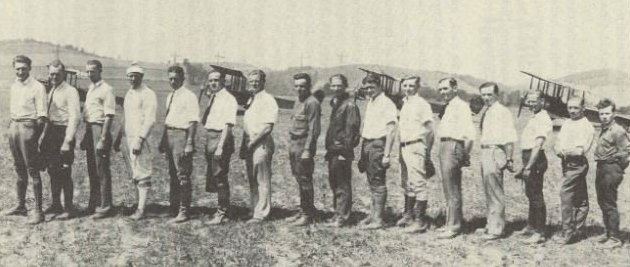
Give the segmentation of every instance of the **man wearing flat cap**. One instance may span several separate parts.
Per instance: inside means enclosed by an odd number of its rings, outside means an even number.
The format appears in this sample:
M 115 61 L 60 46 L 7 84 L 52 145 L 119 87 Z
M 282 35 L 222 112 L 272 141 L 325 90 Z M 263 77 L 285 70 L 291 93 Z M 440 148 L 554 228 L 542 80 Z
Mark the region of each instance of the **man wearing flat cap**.
M 35 200 L 35 209 L 28 223 L 37 224 L 44 220 L 42 208 L 42 185 L 39 169 L 41 164 L 39 159 L 38 142 L 42 128 L 47 118 L 47 97 L 45 87 L 34 78 L 30 76 L 31 64 L 31 59 L 22 55 L 18 55 L 13 60 L 12 65 L 16 75 L 16 79 L 10 89 L 10 106 L 9 143 L 14 162 L 15 170 L 18 177 L 16 184 L 17 198 L 18 202 L 16 206 L 3 212 L 3 216 L 18 215 L 25 216 L 27 212 L 26 205 L 26 195 L 29 177 L 32 181 Z
M 313 170 L 314 172 L 314 157 L 316 153 L 317 142 L 321 129 L 321 110 L 320 103 L 313 95 L 311 91 L 312 87 L 311 77 L 306 73 L 298 73 L 293 76 L 294 84 L 294 88 L 298 95 L 298 98 L 294 105 L 289 133 L 290 141 L 289 156 L 292 173 L 298 183 L 300 199 L 300 210 L 297 215 L 293 219 L 292 225 L 297 226 L 303 226 L 312 223 L 316 211 L 314 205 Z
M 143 83 L 144 70 L 136 64 L 132 64 L 127 70 L 127 77 L 131 87 L 126 94 L 124 105 L 125 120 L 124 124 L 127 143 L 129 164 L 131 167 L 132 179 L 137 191 L 138 200 L 136 212 L 130 217 L 134 220 L 139 220 L 145 217 L 145 208 L 149 190 L 151 186 L 152 164 L 153 159 L 150 138 L 151 130 L 156 120 L 156 116 L 157 100 L 155 92 Z
M 57 219 L 67 219 L 72 217 L 76 214 L 73 205 L 73 195 L 72 166 L 74 159 L 75 136 L 81 118 L 80 113 L 80 104 L 77 89 L 73 87 L 65 82 L 66 74 L 64 65 L 60 60 L 55 60 L 48 65 L 49 77 L 52 87 L 48 95 L 48 122 L 43 134 L 41 141 L 40 148 L 41 154 L 51 181 L 52 205 L 46 210 L 54 215 Z M 62 207 L 60 198 L 62 191 L 64 196 L 64 206 Z
M 191 203 L 192 193 L 192 185 L 191 176 L 193 165 L 194 142 L 197 124 L 199 120 L 199 112 L 198 99 L 194 93 L 184 86 L 185 75 L 184 70 L 181 66 L 172 66 L 168 68 L 169 84 L 174 91 L 167 96 L 166 101 L 165 131 L 159 146 L 159 151 L 166 154 L 168 161 L 170 181 L 170 210 L 173 214 L 177 209 L 177 216 L 169 221 L 172 223 L 180 223 L 188 220 Z

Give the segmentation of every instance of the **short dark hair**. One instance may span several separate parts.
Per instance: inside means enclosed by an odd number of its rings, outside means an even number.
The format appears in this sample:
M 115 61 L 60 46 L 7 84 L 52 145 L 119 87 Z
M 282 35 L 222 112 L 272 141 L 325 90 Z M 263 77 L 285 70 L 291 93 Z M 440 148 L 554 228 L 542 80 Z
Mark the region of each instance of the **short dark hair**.
M 576 96 L 572 96 L 574 97 L 569 98 L 567 102 L 567 105 L 569 101 L 572 101 L 579 100 L 580 106 L 583 107 L 584 107 L 585 103 L 585 99 L 581 97 Z
M 222 81 L 226 80 L 225 79 L 225 75 L 226 77 L 225 73 L 219 71 L 215 69 L 211 69 L 213 70 L 210 70 L 206 76 L 207 78 L 210 74 L 215 73 L 219 73 L 220 75 L 219 79 Z
M 296 80 L 305 79 L 307 83 L 308 88 L 311 88 L 311 78 L 309 74 L 305 73 L 298 73 L 294 75 L 293 74 L 293 79 Z
M 494 88 L 493 89 L 494 94 L 498 95 L 499 93 L 499 87 L 497 83 L 493 82 L 483 82 L 479 87 L 480 92 L 482 88 L 490 87 Z
M 184 73 L 184 69 L 181 66 L 177 65 L 171 65 L 173 66 L 169 66 L 167 72 L 170 73 L 175 73 L 179 76 L 183 78 L 185 77 Z
M 528 90 L 525 95 L 524 97 L 527 98 L 530 94 L 534 94 L 534 93 L 536 94 L 538 99 L 544 99 L 543 96 L 544 95 L 543 91 L 535 89 L 536 90 Z
M 97 69 L 102 70 L 102 64 L 99 60 L 93 59 L 87 61 L 86 65 L 92 65 L 97 67 Z
M 416 81 L 414 83 L 419 89 L 421 81 L 421 77 L 416 75 L 411 75 L 413 76 L 408 76 L 404 78 L 400 81 L 401 84 L 407 80 L 412 80 Z
M 22 63 L 26 64 L 30 69 L 31 67 L 32 62 L 30 58 L 24 55 L 18 55 L 13 58 L 13 60 L 12 65 L 15 66 L 15 63 Z
M 438 84 L 442 83 L 443 81 L 448 80 L 449 84 L 450 87 L 453 88 L 458 86 L 457 81 L 455 78 L 451 77 L 447 77 L 440 79 L 438 82 Z
M 264 82 L 266 82 L 266 75 L 264 71 L 259 69 L 255 69 L 257 70 L 253 70 L 248 73 L 248 76 L 256 75 Z
M 369 73 L 363 78 L 362 82 L 363 84 L 367 84 L 369 83 L 373 84 L 380 85 L 380 79 L 379 75 L 378 75 L 374 73 Z
M 346 76 L 342 74 L 334 74 L 329 78 L 329 82 L 332 82 L 333 79 L 340 79 L 342 82 L 343 86 L 347 88 L 348 86 L 348 81 Z
M 64 71 L 66 70 L 66 68 L 64 64 L 63 64 L 61 60 L 57 59 L 55 59 L 47 65 L 47 67 L 51 67 L 60 68 Z
M 616 104 L 611 99 L 607 98 L 604 98 L 600 100 L 596 106 L 596 107 L 598 110 L 601 109 L 606 108 L 610 106 L 612 106 L 612 111 L 614 112 L 616 109 Z

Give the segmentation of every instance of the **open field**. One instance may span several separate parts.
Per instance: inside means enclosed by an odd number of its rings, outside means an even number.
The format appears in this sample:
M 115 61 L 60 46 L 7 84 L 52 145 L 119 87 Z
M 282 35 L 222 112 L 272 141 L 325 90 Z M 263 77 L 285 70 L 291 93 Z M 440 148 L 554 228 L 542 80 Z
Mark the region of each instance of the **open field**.
M 321 227 L 317 224 L 302 228 L 289 227 L 283 219 L 296 213 L 299 202 L 297 184 L 291 175 L 287 147 L 289 110 L 281 110 L 279 122 L 274 131 L 276 146 L 273 164 L 272 192 L 273 207 L 270 221 L 254 226 L 245 224 L 249 193 L 243 162 L 233 155 L 230 176 L 231 190 L 236 222 L 216 227 L 205 226 L 201 223 L 213 214 L 217 205 L 216 195 L 205 193 L 205 161 L 202 153 L 203 135 L 197 140 L 197 153 L 194 158 L 193 220 L 180 225 L 167 225 L 165 215 L 168 196 L 168 181 L 165 157 L 155 154 L 150 218 L 139 223 L 127 220 L 134 202 L 133 188 L 120 153 L 114 154 L 112 166 L 114 199 L 116 216 L 97 222 L 83 216 L 69 221 L 50 221 L 33 227 L 25 224 L 26 217 L 0 218 L 0 266 L 101 266 L 105 265 L 138 266 L 220 266 L 225 265 L 284 266 L 307 265 L 330 266 L 404 266 L 408 265 L 455 266 L 503 265 L 530 266 L 580 266 L 627 265 L 630 258 L 630 245 L 613 251 L 599 250 L 593 237 L 603 233 L 600 210 L 597 205 L 594 186 L 594 163 L 589 172 L 588 181 L 591 210 L 587 221 L 589 238 L 573 245 L 563 246 L 550 242 L 537 246 L 524 245 L 517 237 L 508 235 L 524 226 L 528 207 L 522 184 L 509 174 L 505 177 L 506 208 L 508 238 L 499 241 L 483 242 L 474 235 L 474 229 L 485 225 L 485 203 L 481 184 L 478 146 L 473 149 L 472 166 L 464 170 L 463 187 L 465 226 L 465 234 L 452 240 L 438 240 L 433 228 L 426 234 L 406 235 L 395 227 L 374 231 L 362 231 L 353 226 L 336 230 Z M 0 209 L 10 208 L 15 202 L 15 175 L 6 137 L 8 121 L 8 83 L 0 84 L 0 132 L 6 141 L 0 142 Z M 558 189 L 561 176 L 559 160 L 547 151 L 550 164 L 545 183 L 545 196 L 551 233 L 557 231 L 560 218 Z M 321 137 L 316 162 L 317 166 L 314 177 L 316 205 L 324 219 L 330 217 L 332 202 L 323 155 L 323 137 Z M 388 172 L 388 221 L 392 224 L 399 216 L 404 202 L 398 176 L 397 152 L 393 163 Z M 88 184 L 85 153 L 77 149 L 73 174 L 76 206 L 86 207 L 88 199 Z M 369 193 L 365 176 L 359 173 L 353 164 L 354 221 L 361 220 L 369 209 Z M 440 211 L 444 204 L 440 179 L 434 176 L 429 182 L 430 194 L 429 214 L 440 224 Z M 621 184 L 619 199 L 622 225 L 627 240 L 630 225 L 630 186 L 627 181 Z M 154 127 L 152 144 L 156 147 L 162 128 L 164 109 L 159 111 L 159 124 Z M 49 204 L 49 177 L 44 173 L 44 208 Z M 158 91 L 160 103 L 164 103 L 166 92 L 165 83 L 152 84 Z M 330 108 L 326 99 L 323 106 L 323 129 L 327 128 Z M 239 145 L 241 131 L 240 118 L 235 133 Z M 33 207 L 30 185 L 26 205 Z M 522 118 L 518 123 L 519 130 L 525 125 Z M 516 156 L 517 166 L 521 166 L 520 157 Z

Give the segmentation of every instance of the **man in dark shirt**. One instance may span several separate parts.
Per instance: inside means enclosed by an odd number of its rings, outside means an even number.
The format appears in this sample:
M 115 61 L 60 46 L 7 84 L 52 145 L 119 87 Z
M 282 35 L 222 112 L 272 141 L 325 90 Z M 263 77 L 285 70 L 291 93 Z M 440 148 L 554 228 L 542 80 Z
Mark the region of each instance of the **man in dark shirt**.
M 314 157 L 316 152 L 317 140 L 321 130 L 320 120 L 321 114 L 321 109 L 319 101 L 311 94 L 311 77 L 305 73 L 299 73 L 293 76 L 294 82 L 294 88 L 298 94 L 298 101 L 294 104 L 293 113 L 291 118 L 290 137 L 290 146 L 289 155 L 292 172 L 298 183 L 300 194 L 300 210 L 297 216 L 293 218 L 293 226 L 303 226 L 312 223 L 315 212 L 314 201 L 313 176 L 314 166 Z
M 325 144 L 327 151 L 325 158 L 328 162 L 329 176 L 329 180 L 330 186 L 333 192 L 333 204 L 335 211 L 335 215 L 327 226 L 336 227 L 340 227 L 346 224 L 351 212 L 352 204 L 352 191 L 351 184 L 352 170 L 351 165 L 354 158 L 354 148 L 360 143 L 360 131 L 361 119 L 359 109 L 354 101 L 349 96 L 347 89 L 348 85 L 347 78 L 341 74 L 337 74 L 330 77 L 329 81 L 330 85 L 329 87 L 335 94 L 330 103 L 332 108 L 328 130 L 326 135 Z
M 630 142 L 627 132 L 619 125 L 614 120 L 616 104 L 609 99 L 602 99 L 597 105 L 601 126 L 601 132 L 597 141 L 597 146 L 595 150 L 594 156 L 597 163 L 596 178 L 596 190 L 598 203 L 602 211 L 603 221 L 606 228 L 606 232 L 599 240 L 605 247 L 611 249 L 621 247 L 623 244 L 619 230 L 619 214 L 617 208 L 617 194 L 618 188 L 622 181 L 625 169 L 628 165 L 629 146 Z

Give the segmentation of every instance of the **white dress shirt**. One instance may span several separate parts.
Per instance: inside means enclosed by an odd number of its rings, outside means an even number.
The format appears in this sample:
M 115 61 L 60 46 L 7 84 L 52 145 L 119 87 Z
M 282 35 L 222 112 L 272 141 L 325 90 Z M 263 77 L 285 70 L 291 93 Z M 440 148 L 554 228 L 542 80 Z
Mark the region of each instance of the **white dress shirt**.
M 515 143 L 517 140 L 517 135 L 513 120 L 512 114 L 507 108 L 497 101 L 489 107 L 483 116 L 482 125 L 482 130 L 480 140 L 481 145 L 504 145 L 508 143 Z
M 544 138 L 547 141 L 553 129 L 553 124 L 546 110 L 541 110 L 533 116 L 527 123 L 521 135 L 521 149 L 533 149 L 536 145 L 536 139 L 540 137 Z
M 137 89 L 129 89 L 126 94 L 124 103 L 125 123 L 125 131 L 128 139 L 139 137 L 146 139 L 148 138 L 151 129 L 156 120 L 157 97 L 153 90 L 143 84 Z
M 578 147 L 582 147 L 585 153 L 590 149 L 594 136 L 594 129 L 591 123 L 584 116 L 582 119 L 576 120 L 569 119 L 565 120 L 557 137 L 556 142 L 555 150 L 559 152 L 565 150 L 573 149 Z
M 17 120 L 22 119 L 36 119 L 40 117 L 47 117 L 47 95 L 46 90 L 43 85 L 30 76 L 23 82 L 16 79 L 10 89 L 10 113 L 11 119 Z
M 260 133 L 267 124 L 274 124 L 277 122 L 278 114 L 278 106 L 275 98 L 264 90 L 255 94 L 249 108 L 245 111 L 243 119 L 244 123 L 244 129 L 249 136 L 253 136 Z
M 51 124 L 62 126 L 67 126 L 66 131 L 66 139 L 70 140 L 73 139 L 81 119 L 80 112 L 80 102 L 77 89 L 64 81 L 58 86 L 52 88 L 48 95 L 50 104 L 48 117 Z
M 92 83 L 89 85 L 84 106 L 84 119 L 89 123 L 104 123 L 106 119 L 106 116 L 111 116 L 115 115 L 116 110 L 116 105 L 114 91 L 110 85 L 104 81 L 102 79 L 96 83 Z
M 367 105 L 365 114 L 364 125 L 362 131 L 362 137 L 368 139 L 375 139 L 387 136 L 387 125 L 390 123 L 396 123 L 397 119 L 397 109 L 395 105 L 384 93 L 380 93 L 378 96 L 370 100 Z
M 463 141 L 464 139 L 473 140 L 475 139 L 475 127 L 472 120 L 471 111 L 467 103 L 462 100 L 456 95 L 447 105 L 440 123 L 439 129 L 437 134 L 441 138 L 450 138 Z
M 424 126 L 428 122 L 432 122 L 433 114 L 430 104 L 417 94 L 404 99 L 404 103 L 400 112 L 399 124 L 400 138 L 400 142 L 407 142 L 421 139 L 426 142 L 427 135 L 430 131 Z
M 207 129 L 218 131 L 223 130 L 226 124 L 235 125 L 236 123 L 236 116 L 238 108 L 238 105 L 235 97 L 224 88 L 210 97 L 209 101 L 212 101 L 212 97 L 215 98 L 213 102 L 207 118 L 206 123 L 204 126 Z M 204 112 L 205 115 L 205 109 Z
M 199 122 L 199 111 L 198 98 L 194 93 L 184 86 L 183 86 L 167 95 L 165 108 L 169 111 L 165 119 L 165 126 L 181 129 L 188 129 L 190 125 L 190 122 Z

